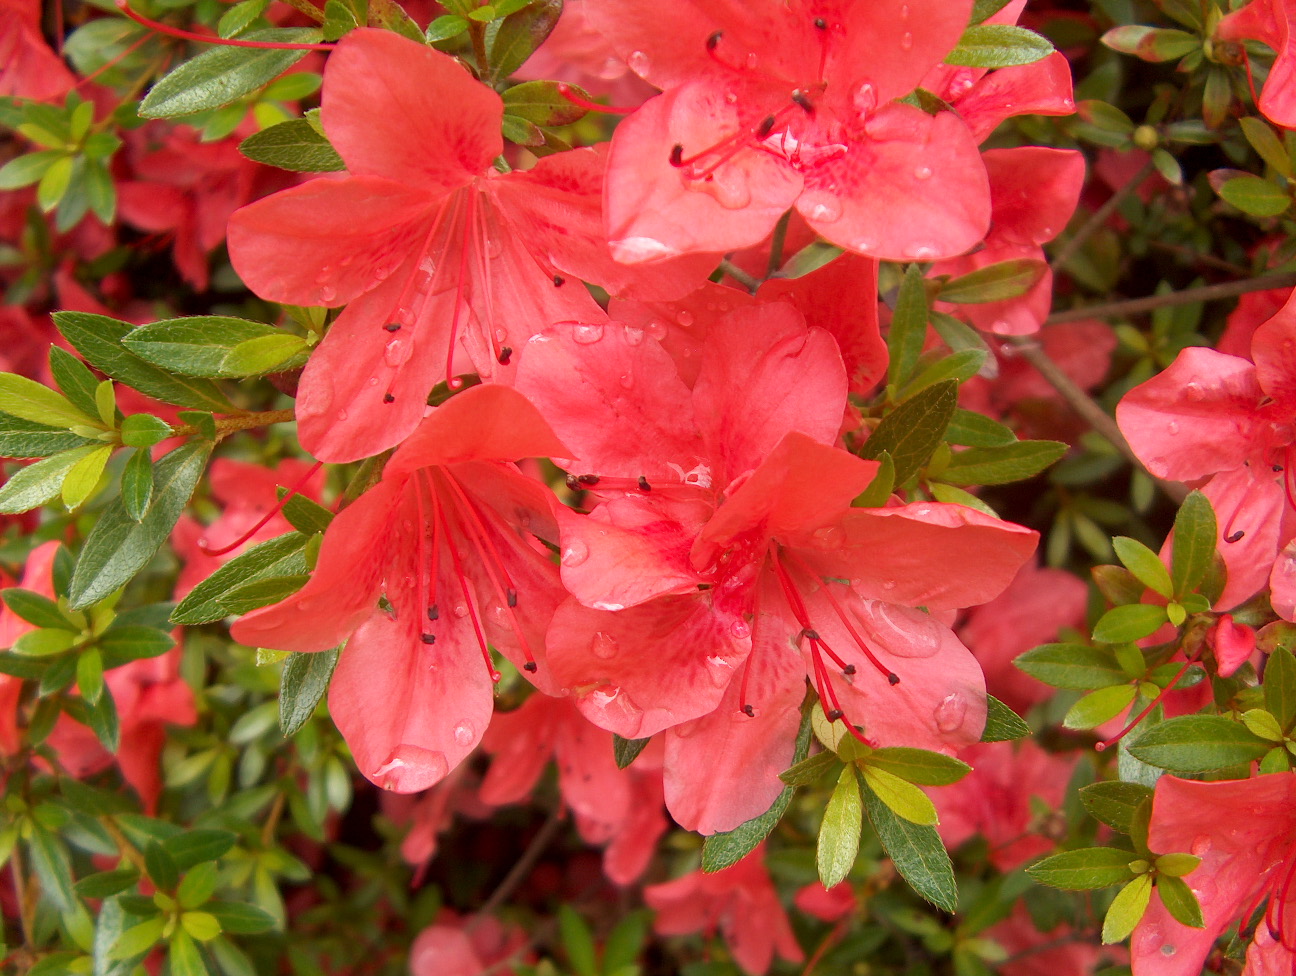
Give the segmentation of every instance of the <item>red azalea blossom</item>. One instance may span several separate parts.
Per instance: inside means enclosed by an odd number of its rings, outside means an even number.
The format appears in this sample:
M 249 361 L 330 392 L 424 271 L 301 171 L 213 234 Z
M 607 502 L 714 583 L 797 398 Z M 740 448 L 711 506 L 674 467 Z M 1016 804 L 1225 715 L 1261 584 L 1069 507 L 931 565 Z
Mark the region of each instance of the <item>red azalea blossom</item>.
M 1265 116 L 1275 123 L 1286 128 L 1296 127 L 1296 33 L 1296 5 L 1290 0 L 1253 0 L 1245 6 L 1222 18 L 1215 29 L 1216 40 L 1240 42 L 1247 39 L 1259 40 L 1273 48 L 1277 55 L 1259 98 L 1258 107 Z
M 852 251 L 895 260 L 927 260 L 959 254 L 980 240 L 989 224 L 989 189 L 973 135 L 954 112 L 931 114 L 896 100 L 908 94 L 957 42 L 968 21 L 971 0 L 880 0 L 865 3 L 813 0 L 752 5 L 731 0 L 691 0 L 674 4 L 669 19 L 652 0 L 604 0 L 588 13 L 635 72 L 666 91 L 622 122 L 613 136 L 608 180 L 609 237 L 620 261 L 654 261 L 679 253 L 729 250 L 758 243 L 793 205 L 822 237 Z
M 347 642 L 329 688 L 330 710 L 365 776 L 388 789 L 411 793 L 435 784 L 474 749 L 491 718 L 493 669 L 487 641 L 546 688 L 551 678 L 542 665 L 544 628 L 560 596 L 555 567 L 533 546 L 531 535 L 556 536 L 551 493 L 507 463 L 523 457 L 562 454 L 565 450 L 525 398 L 508 388 L 485 386 L 469 390 L 440 407 L 390 459 L 381 482 L 334 518 L 324 536 L 316 570 L 304 589 L 278 604 L 252 612 L 232 626 L 233 636 L 245 644 L 316 653 Z

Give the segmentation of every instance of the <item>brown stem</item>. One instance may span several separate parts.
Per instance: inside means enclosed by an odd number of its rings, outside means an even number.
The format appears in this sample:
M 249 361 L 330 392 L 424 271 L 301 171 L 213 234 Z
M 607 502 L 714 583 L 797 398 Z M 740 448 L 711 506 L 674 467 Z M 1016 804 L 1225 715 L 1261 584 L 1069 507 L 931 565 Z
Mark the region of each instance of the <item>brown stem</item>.
M 469 931 L 484 918 L 490 915 L 502 905 L 514 891 L 528 876 L 544 850 L 562 828 L 564 821 L 561 805 L 552 812 L 513 867 L 489 897 L 476 914 L 475 920 L 466 927 Z
M 469 34 L 475 59 L 477 63 L 479 75 L 484 78 L 489 74 L 490 67 L 485 44 L 485 24 L 479 21 L 469 20 Z
M 1051 263 L 1052 270 L 1056 273 L 1062 270 L 1092 236 L 1102 227 L 1121 204 L 1153 171 L 1154 165 L 1150 160 L 1135 174 L 1133 178 L 1119 189 L 1095 211 L 1090 216 L 1072 236 L 1065 241 L 1053 257 Z
M 110 817 L 105 817 L 100 820 L 101 824 L 119 850 L 120 854 L 124 857 L 138 870 L 143 874 L 147 874 L 147 869 L 143 855 L 138 848 L 134 846 Z
M 1138 469 L 1147 470 L 1124 438 L 1115 420 L 1096 402 L 1091 398 L 1047 355 L 1033 336 L 1013 336 L 1005 340 L 1050 383 L 1072 410 L 1110 443 Z M 1181 504 L 1187 494 L 1186 486 L 1157 478 L 1149 472 L 1149 476 L 1166 495 Z
M 1144 313 L 1160 308 L 1237 297 L 1247 293 L 1296 286 L 1296 271 L 1210 285 L 1159 295 L 1070 309 L 1052 314 L 1046 319 L 1045 324 L 1056 324 L 1091 318 L 1121 317 Z
M 16 845 L 12 852 L 10 861 L 15 893 L 19 908 L 21 928 L 24 946 L 29 950 L 35 947 L 34 934 L 34 912 L 35 902 L 28 898 L 27 885 L 22 865 L 21 851 Z
M 217 440 L 237 431 L 291 421 L 295 418 L 295 410 L 289 409 L 263 411 L 232 415 L 216 421 Z M 192 425 L 184 424 L 174 426 L 172 430 L 173 436 L 192 436 L 200 433 L 199 429 Z
M 285 793 L 281 790 L 276 795 L 271 809 L 262 828 L 261 841 L 263 847 L 269 848 L 273 840 L 276 828 L 285 806 Z

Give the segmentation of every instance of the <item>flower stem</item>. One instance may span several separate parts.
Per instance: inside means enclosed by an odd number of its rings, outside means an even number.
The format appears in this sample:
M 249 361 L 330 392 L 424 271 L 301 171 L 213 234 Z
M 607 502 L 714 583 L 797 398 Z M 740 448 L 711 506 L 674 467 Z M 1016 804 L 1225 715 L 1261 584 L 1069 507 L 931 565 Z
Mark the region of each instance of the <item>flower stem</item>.
M 752 294 L 760 287 L 761 281 L 732 263 L 727 258 L 720 261 L 719 268 L 723 273 L 738 282 Z
M 1153 171 L 1155 165 L 1149 160 L 1135 175 L 1096 210 L 1060 248 L 1051 261 L 1052 270 L 1056 273 L 1062 270 L 1096 232 L 1102 227 L 1121 204 Z
M 292 421 L 296 412 L 290 408 L 288 409 L 253 412 L 229 416 L 216 421 L 217 439 L 221 439 L 236 431 Z M 185 424 L 172 427 L 173 436 L 191 436 L 200 433 L 199 429 L 192 425 Z
M 1052 314 L 1046 320 L 1045 324 L 1055 324 L 1091 318 L 1102 318 L 1135 315 L 1161 308 L 1236 297 L 1247 293 L 1296 286 L 1296 271 L 1204 286 L 1140 298 L 1070 309 Z
M 475 915 L 474 922 L 493 914 L 528 876 L 546 847 L 555 837 L 564 824 L 561 805 L 551 813 L 512 868 Z M 469 923 L 468 931 L 473 927 L 473 923 Z

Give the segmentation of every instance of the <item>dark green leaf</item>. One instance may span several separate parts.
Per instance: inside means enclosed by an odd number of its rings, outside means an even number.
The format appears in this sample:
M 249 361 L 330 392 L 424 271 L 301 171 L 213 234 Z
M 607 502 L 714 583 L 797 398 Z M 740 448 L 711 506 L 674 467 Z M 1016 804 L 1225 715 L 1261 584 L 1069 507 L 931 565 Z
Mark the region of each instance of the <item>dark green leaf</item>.
M 1066 443 L 1044 440 L 1018 441 L 1004 446 L 987 448 L 973 447 L 955 454 L 940 479 L 955 485 L 993 485 L 1010 483 L 1035 476 L 1059 460 L 1067 451 Z
M 1296 719 L 1296 658 L 1286 646 L 1279 646 L 1270 654 L 1264 673 L 1264 698 L 1266 707 L 1284 731 L 1289 730 Z
M 301 589 L 309 579 L 309 575 L 301 574 L 292 576 L 268 577 L 234 587 L 225 596 L 225 605 L 229 613 L 244 614 L 284 599 Z
M 1123 833 L 1128 833 L 1136 810 L 1141 804 L 1152 796 L 1152 790 L 1140 784 L 1118 781 L 1107 781 L 1091 784 L 1080 789 L 1079 795 L 1084 807 L 1094 818 Z
M 334 516 L 327 508 L 300 494 L 296 494 L 283 505 L 282 514 L 295 529 L 307 535 L 321 533 L 326 530 Z M 280 488 L 279 492 L 281 499 L 286 491 Z
M 80 360 L 60 347 L 51 345 L 49 352 L 49 364 L 51 374 L 63 393 L 75 407 L 90 417 L 98 417 L 98 411 L 95 394 L 99 381 Z
M 897 390 L 910 379 L 925 343 L 929 309 L 924 275 L 920 266 L 915 264 L 908 267 L 899 290 L 887 340 L 889 355 L 888 384 Z
M 952 444 L 971 447 L 997 447 L 1015 443 L 1017 439 L 1011 429 L 978 412 L 960 409 L 956 409 L 945 434 L 945 439 Z
M 1104 643 L 1116 644 L 1139 640 L 1149 636 L 1167 622 L 1165 606 L 1145 604 L 1131 604 L 1113 608 L 1105 613 L 1094 626 L 1093 633 L 1094 640 Z
M 835 768 L 840 765 L 840 761 L 834 753 L 825 751 L 795 764 L 780 774 L 780 779 L 789 786 L 808 786 L 816 784 L 829 768 Z
M 60 628 L 73 631 L 79 630 L 59 609 L 56 603 L 43 595 L 19 588 L 8 588 L 0 591 L 0 597 L 11 611 L 21 619 L 39 628 Z
M 1173 532 L 1173 548 L 1171 564 L 1171 574 L 1174 597 L 1180 598 L 1197 589 L 1210 569 L 1216 548 L 1217 530 L 1216 519 L 1210 501 L 1199 491 L 1193 491 L 1185 499 L 1176 515 Z
M 94 366 L 112 378 L 154 398 L 182 406 L 225 413 L 237 410 L 211 381 L 206 379 L 176 376 L 148 363 L 123 346 L 122 340 L 134 330 L 131 325 L 105 316 L 78 312 L 57 312 L 52 316 L 61 333 Z
M 344 170 L 346 165 L 327 139 L 305 119 L 293 119 L 269 127 L 244 139 L 237 147 L 243 155 L 257 162 L 296 172 L 327 172 Z
M 109 668 L 116 667 L 133 660 L 156 657 L 168 651 L 175 643 L 173 637 L 168 632 L 141 625 L 116 623 L 98 639 L 97 644 L 105 656 L 105 666 Z
M 987 350 L 969 349 L 952 353 L 932 363 L 907 384 L 897 398 L 906 401 L 916 393 L 942 381 L 951 380 L 961 383 L 978 374 L 988 355 Z
M 282 337 L 291 335 L 264 323 L 224 316 L 198 316 L 165 320 L 138 328 L 123 339 L 123 346 L 147 361 L 172 372 L 201 377 L 229 377 L 243 375 L 225 368 L 226 361 L 233 350 L 247 340 L 273 336 Z
M 543 42 L 556 25 L 562 9 L 562 0 L 536 0 L 530 5 L 506 17 L 495 32 L 488 52 L 491 78 L 498 81 L 511 76 Z
M 1021 27 L 1005 25 L 978 24 L 965 30 L 956 48 L 944 57 L 944 64 L 983 68 L 996 68 L 1030 64 L 1047 57 L 1054 49 L 1051 43 L 1040 35 Z
M 598 966 L 592 934 L 588 926 L 578 913 L 564 902 L 559 908 L 559 927 L 563 949 L 572 968 L 577 976 L 598 976 Z
M 1129 678 L 1119 666 L 1109 650 L 1077 644 L 1058 643 L 1041 645 L 1014 659 L 1015 666 L 1038 680 L 1057 688 L 1088 690 L 1127 683 Z
M 424 35 L 427 42 L 432 43 L 449 39 L 457 36 L 468 29 L 468 22 L 465 18 L 455 15 L 443 15 L 432 20 Z
M 2 652 L 0 656 L 0 674 L 9 675 L 24 680 L 40 680 L 49 667 L 49 663 L 47 659 L 29 657 L 25 655 L 8 652 Z
M 711 873 L 732 866 L 748 854 L 768 836 L 781 819 L 791 801 L 795 788 L 790 786 L 782 791 L 767 812 L 750 820 L 731 831 L 712 835 L 704 840 L 702 855 L 702 868 L 704 872 Z M 812 736 L 811 716 L 813 708 L 805 707 L 803 711 L 794 750 L 793 759 L 794 764 L 802 761 L 807 757 Z
M 128 517 L 136 522 L 141 521 L 147 513 L 153 491 L 153 471 L 151 453 L 146 447 L 134 450 L 123 468 L 120 492 L 123 507 Z
M 1201 39 L 1185 31 L 1129 24 L 1119 26 L 1108 31 L 1100 38 L 1103 44 L 1122 53 L 1138 57 L 1142 60 L 1155 63 L 1178 59 L 1192 51 L 1200 49 L 1202 45 Z
M 853 766 L 847 765 L 840 773 L 836 786 L 828 801 L 818 835 L 816 858 L 820 881 L 827 889 L 843 881 L 854 864 L 859 848 L 863 814 L 859 784 Z
M 68 777 L 64 777 L 59 780 L 60 792 L 71 808 L 96 817 L 105 815 L 132 812 L 137 808 L 123 793 L 92 787 Z
M 33 458 L 48 457 L 62 451 L 88 445 L 90 441 L 82 436 L 63 429 L 0 413 L 0 457 L 17 458 Z
M 889 452 L 883 451 L 872 459 L 879 463 L 877 472 L 867 488 L 852 503 L 852 507 L 883 507 L 895 490 L 895 466 Z
M 225 855 L 234 845 L 237 840 L 237 835 L 229 831 L 213 829 L 193 829 L 175 835 L 166 839 L 163 844 L 179 870 L 184 871 L 204 862 L 217 860 Z
M 1027 292 L 1042 279 L 1048 268 L 1046 262 L 1022 258 L 995 263 L 953 279 L 941 286 L 938 296 L 939 301 L 962 304 L 995 302 L 1019 297 Z
M 635 760 L 651 740 L 651 737 L 636 739 L 627 739 L 615 734 L 613 734 L 614 758 L 619 769 L 625 769 Z
M 129 516 L 120 500 L 109 506 L 92 529 L 79 556 L 70 586 L 69 603 L 75 609 L 87 607 L 106 597 L 127 582 L 144 567 L 166 540 L 189 499 L 199 478 L 205 469 L 212 445 L 204 440 L 185 444 L 168 453 L 155 467 L 155 488 L 153 500 L 143 519 L 137 522 Z
M 251 49 L 232 47 L 213 47 L 171 71 L 154 86 L 138 107 L 139 114 L 146 118 L 166 118 L 188 115 L 224 106 L 264 85 L 305 57 L 308 52 L 303 50 Z M 268 29 L 249 32 L 240 39 L 286 43 L 312 43 L 320 41 L 323 35 L 316 29 L 292 28 L 288 29 Z
M 865 784 L 862 791 L 864 807 L 884 850 L 902 876 L 919 895 L 944 911 L 954 912 L 957 905 L 957 887 L 951 862 L 935 827 L 912 823 L 897 816 Z
M 789 258 L 773 277 L 777 278 L 794 279 L 802 277 L 820 269 L 835 260 L 843 254 L 842 248 L 821 240 L 816 240 L 807 245 Z
M 976 25 L 983 22 L 1007 5 L 1011 0 L 974 0 L 970 21 L 970 25 Z
M 303 553 L 308 537 L 300 533 L 293 532 L 257 545 L 224 565 L 192 590 L 171 615 L 171 621 L 176 624 L 189 626 L 214 622 L 231 614 L 226 601 L 230 591 L 245 584 L 266 578 L 301 574 L 307 570 Z
M 886 416 L 865 443 L 860 455 L 872 460 L 885 451 L 891 456 L 895 470 L 895 483 L 902 485 L 920 470 L 943 439 L 948 424 L 957 406 L 957 382 L 950 380 L 928 387 L 907 400 Z
M 1222 716 L 1193 715 L 1173 718 L 1150 728 L 1128 747 L 1130 752 L 1137 759 L 1174 773 L 1193 773 L 1206 772 L 1260 759 L 1272 744 L 1253 734 L 1243 725 Z
M 40 890 L 60 912 L 71 912 L 79 903 L 73 889 L 72 869 L 66 848 L 59 837 L 32 821 L 27 845 L 33 870 L 40 882 Z
M 533 123 L 519 117 L 505 114 L 501 121 L 501 131 L 504 138 L 510 142 L 520 146 L 535 147 L 543 146 L 546 141 L 545 133 Z
M 204 904 L 204 910 L 216 917 L 225 932 L 236 934 L 254 934 L 270 930 L 275 927 L 275 919 L 270 914 L 250 904 L 213 900 Z
M 972 768 L 965 763 L 952 757 L 916 748 L 902 747 L 887 747 L 874 750 L 867 758 L 868 765 L 883 769 L 911 783 L 935 786 L 949 785 L 962 779 Z
M 1204 922 L 1201 906 L 1189 885 L 1180 878 L 1162 874 L 1157 877 L 1156 888 L 1163 904 L 1172 917 L 1182 924 L 1193 928 L 1204 928 Z
M 146 869 L 150 878 L 159 889 L 166 891 L 172 891 L 179 882 L 179 868 L 172 856 L 159 842 L 154 841 L 148 844 L 143 851 Z
M 75 885 L 76 893 L 85 898 L 104 899 L 134 886 L 141 874 L 133 868 L 124 868 L 96 873 L 81 879 Z
M 985 727 L 981 737 L 982 742 L 1012 741 L 1030 735 L 1030 729 L 1026 722 L 1004 703 L 993 696 L 987 694 L 987 715 Z
M 326 651 L 293 654 L 287 661 L 283 670 L 280 694 L 279 724 L 282 733 L 286 738 L 294 735 L 309 719 L 326 692 L 340 654 L 340 649 L 334 648 Z
M 1040 860 L 1026 869 L 1027 873 L 1039 883 L 1067 890 L 1090 890 L 1109 887 L 1129 881 L 1133 876 L 1128 864 L 1137 857 L 1131 852 L 1114 848 L 1099 847 L 1068 851 Z

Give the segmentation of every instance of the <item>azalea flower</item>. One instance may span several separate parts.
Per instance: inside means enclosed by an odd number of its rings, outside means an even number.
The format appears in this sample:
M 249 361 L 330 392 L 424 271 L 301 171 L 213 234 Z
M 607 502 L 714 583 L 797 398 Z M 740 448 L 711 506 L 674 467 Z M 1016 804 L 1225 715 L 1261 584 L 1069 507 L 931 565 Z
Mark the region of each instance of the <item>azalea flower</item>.
M 1285 128 L 1296 128 L 1296 33 L 1292 30 L 1296 19 L 1296 5 L 1289 0 L 1253 0 L 1245 6 L 1223 17 L 1216 26 L 1215 38 L 1222 41 L 1258 40 L 1273 48 L 1277 55 L 1258 100 L 1258 108 L 1271 121 Z
M 1157 781 L 1148 836 L 1149 847 L 1156 853 L 1185 852 L 1201 858 L 1201 864 L 1184 878 L 1199 899 L 1205 924 L 1203 928 L 1191 928 L 1175 920 L 1158 899 L 1154 899 L 1132 936 L 1131 951 L 1134 976 L 1197 976 L 1218 937 L 1236 922 L 1246 922 L 1257 908 L 1269 900 L 1247 955 L 1246 976 L 1290 973 L 1296 965 L 1296 773 L 1277 773 L 1244 780 L 1196 782 L 1165 775 Z
M 330 711 L 366 778 L 398 793 L 423 790 L 440 780 L 476 747 L 491 717 L 494 670 L 488 647 L 496 648 L 542 687 L 550 686 L 541 637 L 560 596 L 557 571 L 531 536 L 556 537 L 552 495 L 545 486 L 522 475 L 510 462 L 523 457 L 563 453 L 565 449 L 532 406 L 518 393 L 502 386 L 473 387 L 436 410 L 390 459 L 379 483 L 336 517 L 325 532 L 315 571 L 304 588 L 282 602 L 250 613 L 232 626 L 233 637 L 245 644 L 314 653 L 346 643 L 329 688 Z
M 613 135 L 608 181 L 608 219 L 613 250 L 620 261 L 643 263 L 686 252 L 729 250 L 759 243 L 789 207 L 795 207 L 817 233 L 848 250 L 892 260 L 930 260 L 963 252 L 982 239 L 990 218 L 988 184 L 972 133 L 953 111 L 930 114 L 900 102 L 956 44 L 971 15 L 971 0 L 915 0 L 848 3 L 807 0 L 745 4 L 698 0 L 674 4 L 668 19 L 653 0 L 603 0 L 587 13 L 634 72 L 665 91 L 623 121 Z
M 603 235 L 601 208 L 603 156 L 592 148 L 548 156 L 529 171 L 500 174 L 492 165 L 504 149 L 500 133 L 503 104 L 496 92 L 474 80 L 453 58 L 390 32 L 361 28 L 341 39 L 324 72 L 320 123 L 349 170 L 345 177 L 316 179 L 243 208 L 229 220 L 230 260 L 249 287 L 268 300 L 304 305 L 346 306 L 303 372 L 297 399 L 302 446 L 321 460 L 349 462 L 398 444 L 422 419 L 429 391 L 442 379 L 457 387 L 456 358 L 465 355 L 483 377 L 503 381 L 527 337 L 551 322 L 566 320 L 595 321 L 603 314 L 578 279 L 596 282 L 611 292 L 673 298 L 697 287 L 714 262 L 706 257 L 635 275 L 613 262 Z
M 1182 481 L 1200 482 L 1217 515 L 1221 553 L 1228 570 L 1227 586 L 1217 604 L 1221 608 L 1233 607 L 1258 591 L 1269 579 L 1278 552 L 1296 532 L 1296 397 L 1296 297 L 1255 330 L 1251 345 L 1252 361 L 1200 347 L 1186 348 L 1166 370 L 1130 391 L 1117 406 L 1117 421 L 1134 451 L 1155 476 Z
M 955 505 L 920 504 L 869 510 L 849 508 L 874 477 L 878 466 L 833 446 L 845 409 L 846 375 L 834 342 L 823 330 L 807 329 L 792 307 L 776 304 L 735 310 L 709 330 L 701 368 L 691 392 L 681 382 L 663 348 L 635 328 L 608 327 L 594 344 L 585 336 L 552 331 L 534 339 L 517 379 L 576 452 L 566 463 L 577 485 L 591 488 L 601 501 L 588 516 L 560 509 L 563 582 L 574 597 L 558 609 L 548 635 L 550 665 L 590 720 L 629 739 L 666 730 L 666 800 L 677 823 L 706 833 L 727 830 L 764 810 L 782 786 L 776 775 L 789 763 L 807 676 L 819 693 L 825 712 L 863 725 L 870 740 L 952 751 L 979 738 L 986 709 L 981 669 L 949 630 L 918 606 L 938 611 L 983 602 L 998 593 L 1034 547 L 1036 534 Z M 951 574 L 948 567 L 976 560 L 976 575 Z

